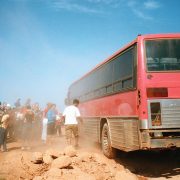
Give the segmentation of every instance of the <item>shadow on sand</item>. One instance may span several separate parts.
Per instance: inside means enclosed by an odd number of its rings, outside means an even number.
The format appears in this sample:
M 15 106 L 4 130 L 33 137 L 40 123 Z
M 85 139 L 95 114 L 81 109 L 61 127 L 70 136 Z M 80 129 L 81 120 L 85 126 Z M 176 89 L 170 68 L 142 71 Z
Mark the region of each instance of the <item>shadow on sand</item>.
M 151 151 L 137 151 L 131 152 L 125 153 L 127 152 L 118 151 L 117 154 L 116 162 L 119 163 L 129 170 L 133 173 L 144 176 L 148 177 L 155 178 L 161 177 L 170 178 L 173 176 L 180 175 L 180 149 L 175 149 L 177 150 Z

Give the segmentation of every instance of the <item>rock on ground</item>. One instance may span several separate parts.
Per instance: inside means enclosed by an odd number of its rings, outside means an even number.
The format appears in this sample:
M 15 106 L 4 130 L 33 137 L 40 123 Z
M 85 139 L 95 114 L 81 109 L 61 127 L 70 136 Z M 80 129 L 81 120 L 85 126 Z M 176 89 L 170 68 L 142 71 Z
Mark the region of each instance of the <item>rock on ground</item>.
M 73 157 L 77 155 L 77 151 L 75 150 L 73 146 L 67 146 L 64 150 L 64 154 L 70 157 Z
M 72 162 L 70 157 L 66 156 L 62 156 L 56 159 L 52 162 L 52 166 L 51 167 L 62 169 L 62 168 L 66 168 L 71 165 Z
M 61 179 L 62 174 L 62 170 L 58 168 L 51 168 L 50 170 L 45 173 L 43 177 L 45 178 L 43 179 Z
M 49 149 L 44 153 L 50 156 L 54 159 L 58 158 L 61 154 L 62 156 L 62 153 L 54 149 Z
M 92 160 L 92 156 L 93 157 L 91 153 L 85 152 L 83 152 L 78 156 L 82 162 L 89 162 L 91 158 Z
M 48 154 L 44 154 L 43 157 L 43 162 L 46 164 L 51 164 L 53 160 L 52 156 L 51 156 Z
M 43 154 L 40 152 L 34 152 L 32 155 L 32 160 L 31 161 L 36 164 L 42 163 L 43 159 Z

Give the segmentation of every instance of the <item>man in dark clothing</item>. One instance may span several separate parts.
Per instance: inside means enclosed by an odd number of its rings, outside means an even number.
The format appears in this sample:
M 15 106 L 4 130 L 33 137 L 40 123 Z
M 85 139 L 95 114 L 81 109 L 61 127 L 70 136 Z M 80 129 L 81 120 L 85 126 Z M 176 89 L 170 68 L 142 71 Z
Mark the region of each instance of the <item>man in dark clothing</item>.
M 23 145 L 21 149 L 23 150 L 26 149 L 30 149 L 30 142 L 32 134 L 32 123 L 34 120 L 34 115 L 33 111 L 32 111 L 30 106 L 27 106 L 25 112 L 24 116 L 23 131 L 23 136 L 22 134 L 23 141 Z

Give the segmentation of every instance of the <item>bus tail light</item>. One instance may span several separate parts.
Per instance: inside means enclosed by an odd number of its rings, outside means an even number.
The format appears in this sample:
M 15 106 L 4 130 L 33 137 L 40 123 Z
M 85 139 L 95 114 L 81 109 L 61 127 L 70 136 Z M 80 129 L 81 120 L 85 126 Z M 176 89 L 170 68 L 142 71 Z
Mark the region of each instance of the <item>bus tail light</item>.
M 162 124 L 161 117 L 162 119 L 161 114 L 161 109 L 160 102 L 154 102 L 150 103 L 151 116 L 151 120 L 152 126 L 161 126 Z
M 168 97 L 168 89 L 166 88 L 147 88 L 147 97 L 151 97 L 149 98 L 154 97 Z

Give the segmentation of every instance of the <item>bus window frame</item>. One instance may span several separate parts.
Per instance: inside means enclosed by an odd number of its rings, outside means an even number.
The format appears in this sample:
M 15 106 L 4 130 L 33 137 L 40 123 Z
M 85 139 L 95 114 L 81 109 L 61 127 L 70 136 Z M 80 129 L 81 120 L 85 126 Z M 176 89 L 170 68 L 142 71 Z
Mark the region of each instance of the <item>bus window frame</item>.
M 134 56 L 132 68 L 132 76 L 130 75 L 122 78 L 116 81 L 113 81 L 114 70 L 114 66 L 113 64 L 112 79 L 112 83 L 110 84 L 108 84 L 97 89 L 95 89 L 82 95 L 78 97 L 71 97 L 67 98 L 71 100 L 74 98 L 77 98 L 82 102 L 84 103 L 85 102 L 109 96 L 118 94 L 119 93 L 123 93 L 127 92 L 134 91 L 137 89 L 137 77 L 138 59 L 138 44 L 136 40 L 135 42 L 122 51 L 117 54 L 117 55 L 113 57 L 103 64 L 98 67 L 92 71 L 91 72 L 88 76 L 93 72 L 97 71 L 104 66 L 109 63 L 113 61 L 120 56 L 121 56 L 128 51 L 134 48 Z M 119 90 L 115 91 L 114 88 L 114 84 L 115 84 L 120 81 L 123 83 L 124 80 L 128 80 L 129 79 L 132 78 L 132 87 L 123 88 Z M 89 94 L 93 94 L 97 91 L 99 91 L 104 88 L 106 88 L 106 92 L 104 95 L 94 96 L 90 98 L 84 98 L 84 96 L 88 95 Z M 109 87 L 112 86 L 112 92 L 107 93 L 107 88 Z M 78 82 L 83 79 L 81 79 L 77 81 L 74 83 L 78 83 Z M 83 96 L 83 100 L 82 99 Z
M 146 52 L 146 48 L 145 41 L 154 40 L 162 40 L 169 39 L 167 40 L 179 39 L 180 41 L 180 38 L 174 38 L 176 37 L 172 38 L 167 38 L 169 37 L 165 38 L 147 38 L 143 40 L 143 45 L 144 53 L 144 57 L 145 69 L 146 67 L 145 72 L 148 73 L 173 73 L 180 72 L 180 70 L 175 70 L 169 71 L 171 70 L 167 71 L 150 71 L 148 70 L 147 61 Z

